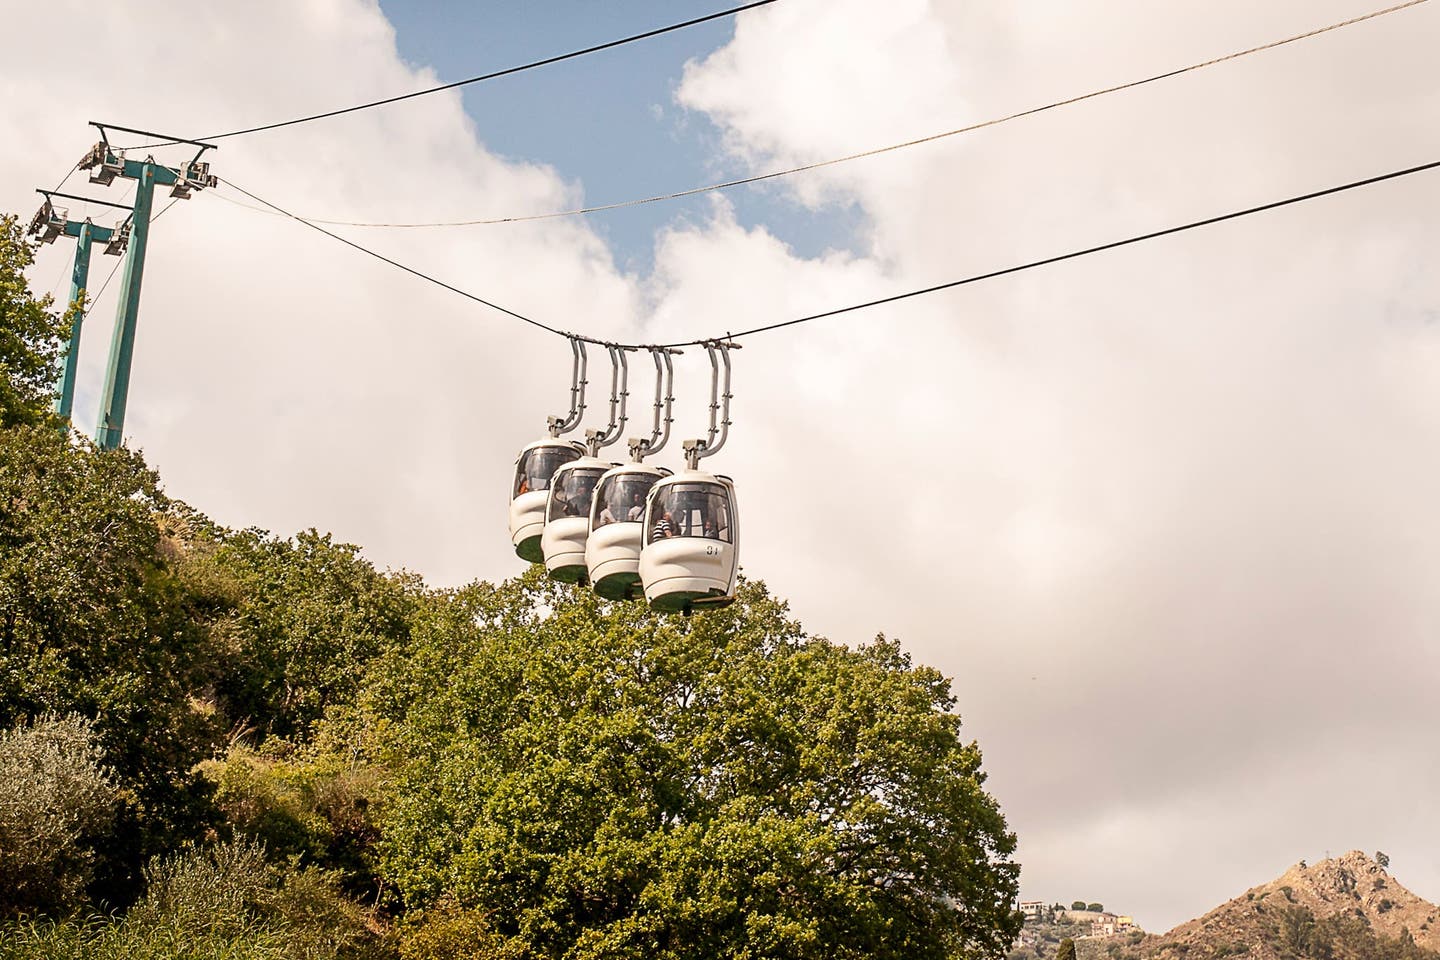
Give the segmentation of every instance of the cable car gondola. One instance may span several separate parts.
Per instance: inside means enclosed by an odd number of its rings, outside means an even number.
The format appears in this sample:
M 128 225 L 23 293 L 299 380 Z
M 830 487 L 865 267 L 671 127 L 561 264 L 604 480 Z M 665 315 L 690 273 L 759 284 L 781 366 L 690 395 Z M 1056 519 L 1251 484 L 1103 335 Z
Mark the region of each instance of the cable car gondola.
M 572 369 L 571 410 L 565 418 L 548 417 L 549 436 L 526 446 L 517 457 L 509 510 L 509 528 L 513 545 L 518 557 L 533 563 L 543 562 L 542 532 L 545 525 L 549 491 L 554 475 L 561 466 L 579 459 L 585 454 L 585 447 L 578 442 L 559 439 L 560 435 L 578 427 L 585 408 L 584 397 L 586 361 L 583 344 L 572 338 L 571 342 L 574 359 Z
M 655 483 L 649 498 L 644 523 L 645 542 L 640 563 L 645 595 L 652 610 L 685 613 L 696 607 L 724 606 L 734 600 L 738 571 L 738 529 L 734 485 L 730 478 L 692 468 Z
M 647 498 L 643 524 L 644 542 L 638 567 L 646 599 L 652 610 L 688 613 L 696 608 L 722 607 L 734 601 L 738 577 L 738 515 L 734 484 L 729 478 L 699 470 L 699 460 L 718 452 L 728 438 L 731 366 L 728 351 L 739 347 L 724 340 L 705 343 L 712 365 L 712 384 L 708 438 L 684 441 L 687 470 L 656 482 Z M 721 391 L 718 357 L 724 364 L 724 385 Z M 716 413 L 724 408 L 717 428 Z
M 545 523 L 541 538 L 541 549 L 547 571 L 553 579 L 571 583 L 587 583 L 586 553 L 595 489 L 602 476 L 618 464 L 599 459 L 599 451 L 619 439 L 626 423 L 628 366 L 624 348 L 607 344 L 612 363 L 612 379 L 610 401 L 610 422 L 604 431 L 591 429 L 586 432 L 587 455 L 561 466 L 555 473 L 547 502 Z
M 585 557 L 589 580 L 597 595 L 610 600 L 638 599 L 643 596 L 639 567 L 642 548 L 645 506 L 652 486 L 673 472 L 668 469 L 642 463 L 645 456 L 659 452 L 667 443 L 670 433 L 673 371 L 670 355 L 680 351 L 650 347 L 656 368 L 656 386 L 654 406 L 654 424 L 650 438 L 631 438 L 629 445 L 632 462 L 612 468 L 600 478 L 592 503 Z
M 579 442 L 547 438 L 526 446 L 517 459 L 509 516 L 512 542 L 518 556 L 535 564 L 544 560 L 541 542 L 543 529 L 546 523 L 547 505 L 552 481 L 559 469 L 582 458 L 586 450 Z

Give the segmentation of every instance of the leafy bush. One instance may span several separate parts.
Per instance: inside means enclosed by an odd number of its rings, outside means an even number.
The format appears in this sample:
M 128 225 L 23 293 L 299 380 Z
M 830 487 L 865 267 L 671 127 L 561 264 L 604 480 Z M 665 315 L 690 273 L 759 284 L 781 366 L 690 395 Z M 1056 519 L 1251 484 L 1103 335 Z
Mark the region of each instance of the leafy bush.
M 507 944 L 489 922 L 487 910 L 462 907 L 449 898 L 430 910 L 419 912 L 407 918 L 400 948 L 401 960 L 450 960 L 474 957 L 489 960 L 507 960 L 523 956 L 513 943 Z
M 391 960 L 395 955 L 390 943 L 368 930 L 362 910 L 342 897 L 330 876 L 316 869 L 282 870 L 267 863 L 263 846 L 247 841 L 200 848 L 155 860 L 145 872 L 150 886 L 144 898 L 121 920 L 94 917 L 89 920 L 16 924 L 0 929 L 0 958 L 7 960 L 184 960 L 201 957 L 228 960 Z
M 51 717 L 0 734 L 0 916 L 24 913 L 60 914 L 77 908 L 93 867 L 94 853 L 90 843 L 112 823 L 116 791 L 109 770 L 102 765 L 103 753 L 94 742 L 92 724 L 77 716 Z
M 237 743 L 224 758 L 202 764 L 203 773 L 216 785 L 216 802 L 233 831 L 262 841 L 272 856 L 335 871 L 343 889 L 356 898 L 374 897 L 377 886 L 375 845 L 380 838 L 375 819 L 383 776 L 379 770 L 329 750 L 316 747 L 298 748 L 273 739 L 258 750 Z

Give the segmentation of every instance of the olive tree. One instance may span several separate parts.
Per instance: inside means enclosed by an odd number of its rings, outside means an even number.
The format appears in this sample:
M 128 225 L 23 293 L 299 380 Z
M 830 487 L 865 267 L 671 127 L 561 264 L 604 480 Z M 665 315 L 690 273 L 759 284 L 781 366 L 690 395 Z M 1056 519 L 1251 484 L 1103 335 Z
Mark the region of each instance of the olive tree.
M 62 913 L 78 907 L 94 863 L 92 841 L 107 830 L 114 813 L 115 787 L 88 721 L 76 716 L 50 717 L 0 733 L 0 916 L 22 913 Z

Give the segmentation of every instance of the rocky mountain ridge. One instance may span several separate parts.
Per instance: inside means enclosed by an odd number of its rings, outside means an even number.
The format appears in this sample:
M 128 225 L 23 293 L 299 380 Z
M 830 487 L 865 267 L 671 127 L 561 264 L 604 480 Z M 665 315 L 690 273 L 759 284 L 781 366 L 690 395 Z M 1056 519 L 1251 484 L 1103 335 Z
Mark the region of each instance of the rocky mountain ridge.
M 1328 949 L 1317 942 L 1327 936 L 1355 939 L 1368 936 L 1401 944 L 1412 943 L 1422 951 L 1440 951 L 1440 908 L 1404 888 L 1375 860 L 1358 850 L 1313 864 L 1297 863 L 1275 880 L 1255 887 L 1200 917 L 1138 944 L 1136 954 L 1140 958 L 1203 957 L 1240 955 L 1262 959 L 1304 957 Z

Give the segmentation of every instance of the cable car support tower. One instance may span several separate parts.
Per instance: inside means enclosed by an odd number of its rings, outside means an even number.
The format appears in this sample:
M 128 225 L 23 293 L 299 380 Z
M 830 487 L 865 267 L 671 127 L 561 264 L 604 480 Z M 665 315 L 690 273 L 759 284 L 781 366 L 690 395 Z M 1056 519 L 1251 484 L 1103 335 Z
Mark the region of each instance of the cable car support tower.
M 121 229 L 125 243 L 113 251 L 108 245 L 106 253 L 127 252 L 95 438 L 98 445 L 105 450 L 117 448 L 122 440 L 142 283 L 155 186 L 169 186 L 171 198 L 188 199 L 194 191 L 214 186 L 218 179 L 209 173 L 209 164 L 199 160 L 206 150 L 218 149 L 214 145 L 91 121 L 102 138 L 80 162 L 77 168 L 90 171 L 89 182 L 107 187 L 118 177 L 136 181 L 136 192 L 128 223 Z M 177 169 L 161 165 L 151 155 L 142 160 L 127 159 L 124 150 L 111 147 L 107 131 L 116 131 L 198 147 L 196 155 Z M 79 320 L 72 328 L 69 354 L 62 379 L 61 398 L 67 407 L 73 397 L 73 367 L 78 351 Z M 81 257 L 88 272 L 89 243 L 77 248 L 76 277 L 81 278 Z M 68 380 L 70 399 L 66 398 L 65 384 Z
M 65 359 L 56 386 L 55 413 L 68 424 L 71 417 L 81 332 L 87 309 L 88 280 L 92 243 L 104 244 L 104 254 L 119 256 L 126 250 L 130 233 L 130 217 L 114 228 L 96 225 L 88 217 L 83 221 L 70 220 L 67 209 L 56 208 L 52 199 L 56 197 L 103 205 L 130 212 L 131 207 L 54 191 L 36 190 L 46 198 L 31 222 L 28 232 L 39 244 L 52 243 L 60 236 L 75 237 L 76 244 L 67 309 L 74 311 Z

